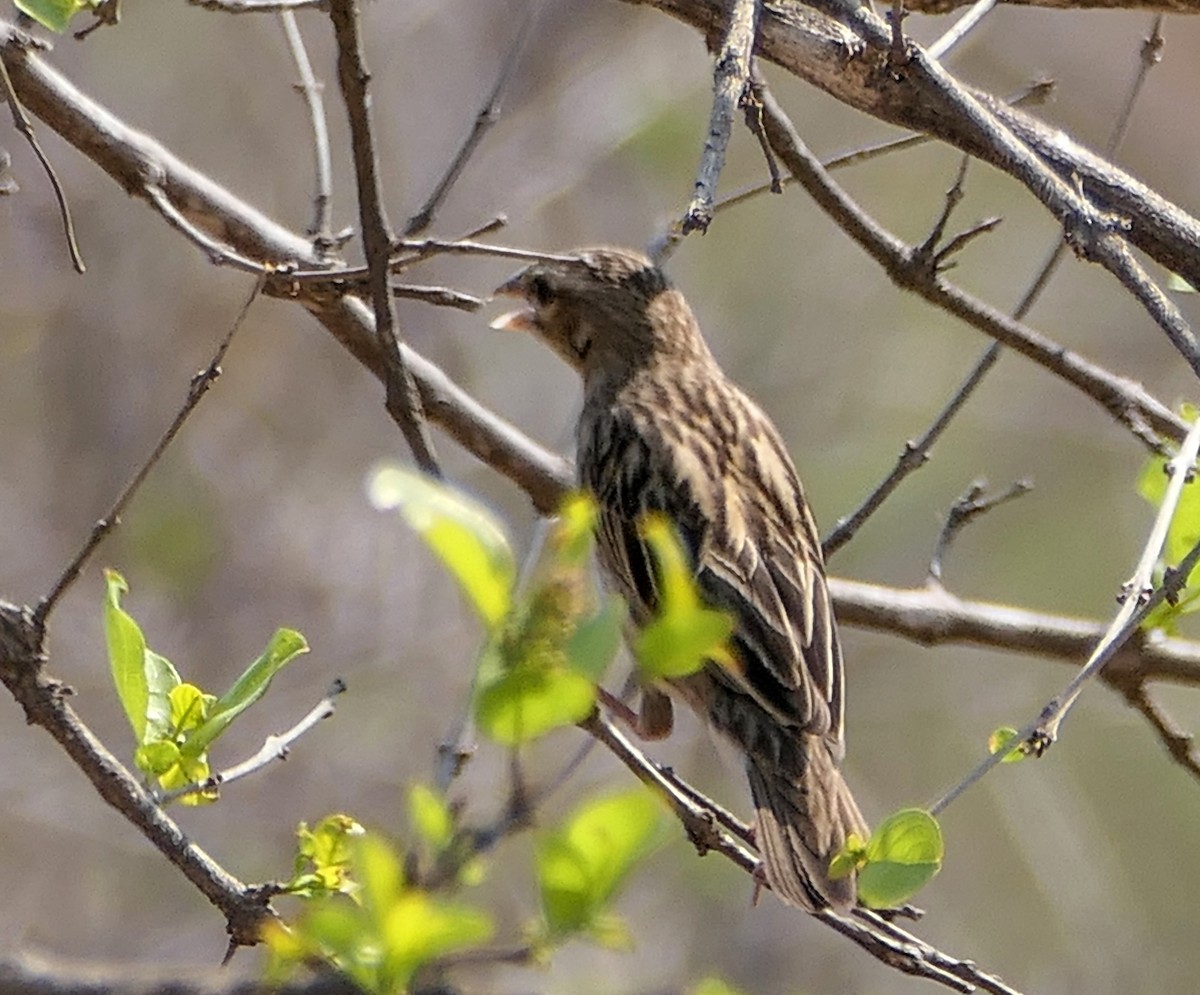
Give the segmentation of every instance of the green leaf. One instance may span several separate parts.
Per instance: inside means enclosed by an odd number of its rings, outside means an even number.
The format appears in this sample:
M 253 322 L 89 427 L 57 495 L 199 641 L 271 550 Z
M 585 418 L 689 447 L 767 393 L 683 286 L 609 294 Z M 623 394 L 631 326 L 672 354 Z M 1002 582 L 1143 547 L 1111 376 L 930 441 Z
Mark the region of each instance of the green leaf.
M 640 669 L 651 678 L 678 678 L 698 671 L 709 659 L 729 665 L 732 661 L 726 644 L 735 624 L 730 614 L 703 606 L 686 554 L 673 527 L 664 515 L 652 515 L 643 523 L 642 532 L 655 562 L 659 596 L 658 615 L 637 634 L 635 653 Z
M 169 660 L 148 649 L 143 633 L 134 619 L 120 605 L 121 596 L 130 590 L 121 573 L 111 569 L 104 569 L 106 591 L 104 613 L 104 631 L 113 682 L 139 746 L 172 736 L 170 693 L 181 684 L 180 676 Z
M 710 975 L 698 982 L 691 990 L 689 995 L 743 995 L 739 990 L 724 980 Z
M 464 905 L 438 901 L 425 892 L 413 889 L 399 898 L 390 908 L 382 925 L 387 980 L 396 990 L 406 988 L 413 974 L 422 964 L 458 949 L 474 946 L 488 939 L 493 933 L 491 919 L 482 912 Z
M 542 840 L 537 849 L 536 862 L 543 914 L 550 933 L 560 937 L 604 926 L 602 914 L 635 864 L 651 851 L 660 837 L 662 822 L 659 802 L 646 789 L 637 789 L 587 802 L 574 813 L 562 827 Z
M 373 471 L 369 484 L 370 499 L 378 509 L 399 511 L 444 563 L 489 629 L 495 629 L 510 611 L 517 573 L 515 560 L 503 530 L 492 513 L 474 500 L 411 469 L 390 465 Z
M 1184 293 L 1196 293 L 1196 289 L 1191 283 L 1175 272 L 1169 272 L 1167 282 L 1167 289 L 1172 291 Z
M 848 836 L 841 850 L 831 860 L 829 869 L 830 877 L 836 881 L 848 877 L 866 863 L 866 842 L 857 833 L 851 832 Z
M 615 596 L 605 600 L 600 610 L 590 617 L 578 623 L 566 646 L 567 661 L 570 667 L 593 682 L 599 682 L 618 650 L 627 613 L 624 601 Z
M 147 648 L 144 652 L 144 666 L 148 696 L 146 707 L 146 726 L 143 740 L 148 743 L 173 736 L 176 728 L 172 718 L 173 707 L 171 696 L 182 684 L 180 676 L 171 661 Z
M 534 739 L 556 728 L 577 723 L 587 716 L 594 706 L 596 693 L 594 684 L 584 676 L 563 667 L 543 666 L 534 661 L 517 664 L 494 679 L 484 682 L 485 666 L 480 669 L 481 680 L 476 697 L 475 716 L 481 730 L 493 740 L 506 745 L 514 745 Z
M 164 790 L 170 792 L 207 781 L 211 775 L 211 769 L 205 757 L 189 757 L 181 752 L 178 762 L 158 775 L 159 783 Z M 199 791 L 192 791 L 177 799 L 186 806 L 196 806 L 215 802 L 219 796 L 218 788 L 212 787 Z
M 363 827 L 348 815 L 338 813 L 324 817 L 312 830 L 302 821 L 297 830 L 298 847 L 293 879 L 284 887 L 287 892 L 308 897 L 337 893 L 351 894 L 358 888 L 350 874 L 353 855 L 353 840 L 364 835 Z
M 561 565 L 585 567 L 594 544 L 595 529 L 598 519 L 598 511 L 594 499 L 584 492 L 575 491 L 568 494 L 560 504 L 557 521 L 551 534 L 551 543 L 555 558 Z
M 385 840 L 373 833 L 367 833 L 353 840 L 353 864 L 360 887 L 363 906 L 376 922 L 381 922 L 387 911 L 400 897 L 406 886 L 404 871 L 400 860 L 394 850 Z
M 145 663 L 146 657 L 146 643 L 140 628 L 132 617 L 120 607 L 120 597 L 130 590 L 122 575 L 115 570 L 105 569 L 106 597 L 104 611 L 104 627 L 107 650 L 114 685 L 133 730 L 136 742 L 141 745 L 145 740 L 149 694 Z
M 95 6 L 93 0 L 14 0 L 16 7 L 50 30 L 61 33 L 67 30 L 72 19 L 80 12 Z
M 240 714 L 262 697 L 276 674 L 296 656 L 308 652 L 309 648 L 303 636 L 294 630 L 282 628 L 275 632 L 265 650 L 242 674 L 228 692 L 213 704 L 204 722 L 188 735 L 183 746 L 186 753 L 197 755 L 207 749 L 229 726 Z
M 185 734 L 199 727 L 208 719 L 211 708 L 215 700 L 214 696 L 206 694 L 200 689 L 190 683 L 181 683 L 169 693 L 171 730 L 179 734 Z M 185 753 L 194 756 L 198 754 L 194 751 L 184 749 Z
M 890 908 L 902 904 L 928 882 L 940 869 L 944 854 L 944 844 L 939 824 L 928 812 L 920 809 L 905 809 L 891 814 L 874 832 L 866 847 L 866 863 L 858 872 L 858 895 L 861 902 L 870 908 Z
M 146 775 L 157 778 L 162 775 L 180 762 L 181 755 L 178 745 L 171 740 L 163 739 L 149 742 L 138 747 L 134 756 L 135 765 Z
M 1023 744 L 1015 741 L 1018 735 L 1018 730 L 1007 726 L 998 728 L 991 733 L 988 740 L 988 752 L 994 754 L 1007 749 L 1006 754 L 1001 762 L 1005 764 L 1015 763 L 1025 759 L 1027 755 L 1023 748 Z
M 427 785 L 417 782 L 411 786 L 408 792 L 408 807 L 409 823 L 421 839 L 436 851 L 441 852 L 452 842 L 455 829 L 454 818 L 444 798 Z

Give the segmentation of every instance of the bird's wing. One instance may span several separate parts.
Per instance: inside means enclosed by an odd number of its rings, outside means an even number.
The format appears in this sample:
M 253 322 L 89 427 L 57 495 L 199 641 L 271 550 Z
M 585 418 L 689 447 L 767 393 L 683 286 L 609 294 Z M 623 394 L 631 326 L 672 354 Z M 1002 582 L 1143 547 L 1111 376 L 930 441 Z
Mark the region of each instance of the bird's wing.
M 617 580 L 637 620 L 651 616 L 656 599 L 652 566 L 637 525 L 647 511 L 664 511 L 676 525 L 695 565 L 699 589 L 713 606 L 730 612 L 736 623 L 733 641 L 740 670 L 712 667 L 715 677 L 750 697 L 784 723 L 841 743 L 843 704 L 842 660 L 816 530 L 792 463 L 767 416 L 726 380 L 715 397 L 684 399 L 682 410 L 712 413 L 711 419 L 685 420 L 678 417 L 679 405 L 663 405 L 659 397 L 608 408 L 581 422 L 580 464 L 586 476 L 582 483 L 597 495 L 601 511 L 598 548 L 607 573 Z

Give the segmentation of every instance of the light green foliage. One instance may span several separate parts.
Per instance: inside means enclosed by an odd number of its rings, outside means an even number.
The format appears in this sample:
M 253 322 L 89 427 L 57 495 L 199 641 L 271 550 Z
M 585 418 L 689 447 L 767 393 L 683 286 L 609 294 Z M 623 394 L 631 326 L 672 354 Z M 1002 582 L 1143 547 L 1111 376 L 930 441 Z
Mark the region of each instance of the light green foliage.
M 1185 486 L 1170 524 L 1155 582 L 1161 583 L 1162 569 L 1177 566 L 1200 539 L 1200 484 L 1192 482 Z M 1179 617 L 1200 610 L 1200 584 L 1191 581 L 1180 593 L 1175 605 L 1164 601 L 1151 611 L 1141 626 L 1146 631 L 1159 629 L 1171 634 L 1175 632 Z M 1161 506 L 1169 480 L 1166 470 L 1169 456 L 1152 456 L 1144 466 L 1137 482 L 1138 493 L 1155 507 Z M 1180 412 L 1190 423 L 1197 417 L 1196 407 L 1183 405 Z
M 723 979 L 713 976 L 709 976 L 701 980 L 691 988 L 689 995 L 742 995 L 742 992 Z
M 1029 755 L 1025 750 L 1023 744 L 1015 742 L 1018 732 L 1015 728 L 1006 726 L 998 728 L 991 733 L 988 740 L 988 753 L 995 754 L 1007 749 L 1006 754 L 1000 763 L 1008 764 L 1019 762 Z
M 549 535 L 547 551 L 526 592 L 517 591 L 515 561 L 508 541 L 494 517 L 471 499 L 412 470 L 391 466 L 375 471 L 368 487 L 376 507 L 399 509 L 456 578 L 489 634 L 480 658 L 474 701 L 475 717 L 481 731 L 495 741 L 511 746 L 527 742 L 559 727 L 577 723 L 589 714 L 595 703 L 595 685 L 617 650 L 624 616 L 621 607 L 605 601 L 597 611 L 587 577 L 596 517 L 593 501 L 578 493 L 567 497 Z
M 293 630 L 278 629 L 263 653 L 220 699 L 182 680 L 172 662 L 149 649 L 139 624 L 121 606 L 121 596 L 130 590 L 124 578 L 114 570 L 105 570 L 104 630 L 113 682 L 135 736 L 135 765 L 146 774 L 157 779 L 166 792 L 206 781 L 211 775 L 206 750 L 234 719 L 264 694 L 274 675 L 285 665 L 308 648 L 302 636 Z M 183 795 L 183 804 L 196 805 L 217 799 L 215 788 Z
M 206 749 L 246 709 L 260 699 L 279 670 L 298 655 L 308 652 L 308 647 L 302 635 L 294 630 L 280 628 L 274 633 L 266 649 L 243 673 L 225 695 L 213 703 L 205 719 L 190 738 L 192 749 Z
M 843 877 L 857 871 L 858 899 L 869 908 L 891 908 L 903 904 L 939 872 L 944 855 L 944 844 L 940 827 L 935 818 L 926 810 L 911 808 L 897 811 L 884 820 L 865 843 L 854 833 L 831 863 L 833 877 Z
M 410 787 L 407 798 L 408 806 L 409 825 L 423 842 L 435 851 L 445 850 L 450 844 L 454 835 L 454 818 L 444 798 L 427 785 L 416 783 Z
M 97 5 L 95 0 L 14 0 L 16 7 L 42 25 L 58 33 L 66 31 L 74 17 L 82 11 L 92 9 Z
M 298 845 L 293 878 L 283 888 L 288 893 L 309 898 L 334 894 L 351 894 L 357 887 L 350 874 L 352 852 L 351 845 L 354 838 L 363 835 L 364 829 L 351 817 L 340 813 L 327 816 L 311 829 L 302 821 L 297 830 Z
M 492 923 L 484 913 L 464 904 L 445 901 L 406 881 L 401 858 L 384 839 L 357 829 L 357 824 L 338 816 L 329 834 L 308 835 L 303 825 L 301 839 L 319 841 L 318 850 L 327 850 L 336 858 L 323 866 L 337 869 L 337 887 L 308 904 L 291 931 L 275 924 L 264 935 L 272 957 L 268 972 L 276 981 L 285 978 L 294 968 L 315 958 L 333 962 L 367 992 L 382 995 L 405 991 L 415 972 L 424 964 L 455 950 L 477 945 L 492 936 Z M 338 819 L 356 827 L 354 832 L 339 832 Z
M 510 611 L 516 575 L 516 563 L 503 529 L 493 514 L 473 499 L 412 469 L 397 465 L 386 465 L 374 471 L 368 484 L 370 500 L 380 510 L 398 510 L 447 567 L 474 608 L 490 629 L 496 628 Z
M 637 635 L 636 654 L 642 672 L 653 678 L 678 678 L 697 671 L 710 659 L 724 664 L 731 662 L 726 642 L 734 629 L 730 614 L 704 606 L 696 587 L 693 573 L 677 534 L 666 516 L 653 515 L 643 523 L 643 534 L 655 564 L 658 595 L 658 615 Z
M 536 861 L 543 916 L 543 941 L 556 942 L 581 933 L 605 945 L 625 945 L 627 937 L 618 922 L 607 909 L 632 868 L 650 852 L 662 838 L 662 810 L 658 801 L 645 789 L 639 788 L 584 803 L 564 824 L 541 841 L 537 850 Z

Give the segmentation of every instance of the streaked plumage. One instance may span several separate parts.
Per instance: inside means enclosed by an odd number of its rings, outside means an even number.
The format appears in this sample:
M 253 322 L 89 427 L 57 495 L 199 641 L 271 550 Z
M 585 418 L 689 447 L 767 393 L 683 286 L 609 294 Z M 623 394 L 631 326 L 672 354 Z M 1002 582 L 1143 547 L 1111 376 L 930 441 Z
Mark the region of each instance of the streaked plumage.
M 701 672 L 671 683 L 672 690 L 743 751 L 758 818 L 758 837 L 771 887 L 783 900 L 806 909 L 845 908 L 854 902 L 854 879 L 830 881 L 827 865 L 851 831 L 866 837 L 866 825 L 838 769 L 843 755 L 843 668 L 817 532 L 792 463 L 772 422 L 715 364 L 687 302 L 647 258 L 615 248 L 576 252 L 576 261 L 536 264 L 521 272 L 498 291 L 525 298 L 529 307 L 505 316 L 498 324 L 534 332 L 583 375 L 585 400 L 578 427 L 579 483 L 596 496 L 600 508 L 599 559 L 609 581 L 628 600 L 635 623 L 650 618 L 655 602 L 653 570 L 637 528 L 644 513 L 662 510 L 673 520 L 692 558 L 700 591 L 712 605 L 731 612 L 736 621 L 732 643 L 737 670 L 709 662 Z

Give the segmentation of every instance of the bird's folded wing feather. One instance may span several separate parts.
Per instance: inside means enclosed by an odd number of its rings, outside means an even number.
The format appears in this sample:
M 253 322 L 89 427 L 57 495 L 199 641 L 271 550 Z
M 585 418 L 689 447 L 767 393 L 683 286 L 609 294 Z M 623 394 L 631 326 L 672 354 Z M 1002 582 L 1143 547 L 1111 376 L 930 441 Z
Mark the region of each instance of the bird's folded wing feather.
M 593 469 L 584 484 L 598 496 L 601 512 L 599 551 L 611 575 L 620 578 L 635 619 L 648 619 L 656 602 L 652 564 L 639 532 L 639 523 L 649 511 L 664 511 L 676 526 L 695 563 L 699 589 L 712 605 L 735 616 L 734 649 L 740 668 L 737 672 L 712 665 L 718 679 L 752 698 L 780 720 L 840 744 L 842 736 L 842 660 L 815 527 L 792 464 L 776 431 L 761 411 L 727 382 L 732 431 L 714 432 L 713 427 L 655 422 L 654 409 L 608 411 L 581 428 L 580 448 L 593 447 L 580 463 Z

